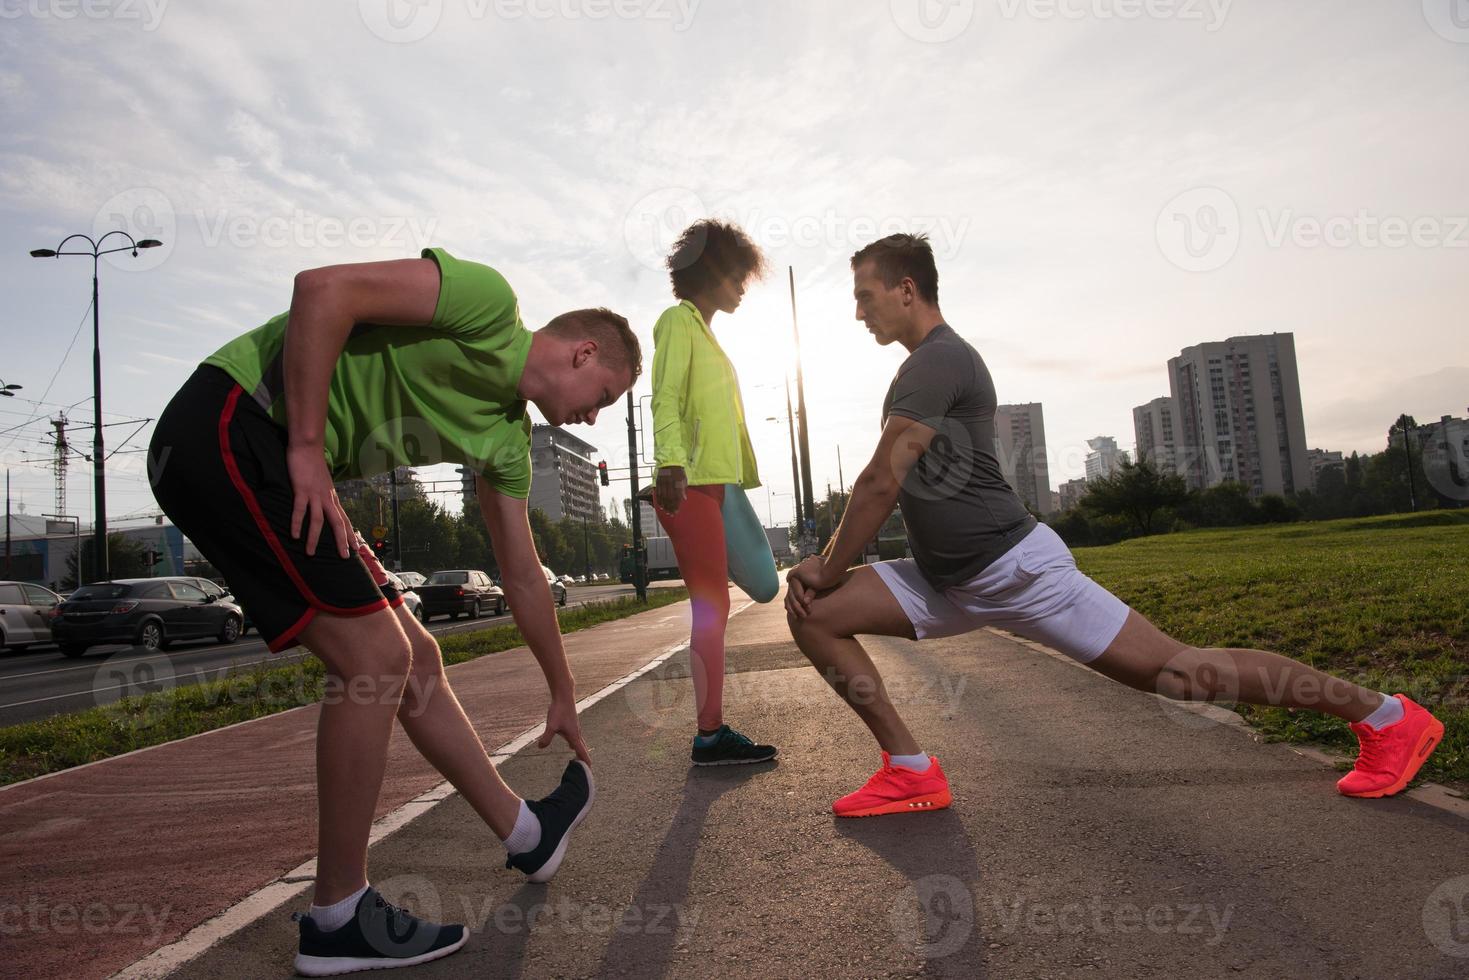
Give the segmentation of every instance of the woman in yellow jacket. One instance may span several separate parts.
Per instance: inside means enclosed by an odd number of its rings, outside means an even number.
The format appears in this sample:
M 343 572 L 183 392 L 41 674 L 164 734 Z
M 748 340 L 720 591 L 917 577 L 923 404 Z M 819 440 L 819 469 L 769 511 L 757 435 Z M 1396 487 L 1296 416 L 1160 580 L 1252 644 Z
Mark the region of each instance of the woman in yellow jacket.
M 666 263 L 678 303 L 662 313 L 654 329 L 655 351 L 652 373 L 656 479 L 655 504 L 659 519 L 671 541 L 692 603 L 691 672 L 695 690 L 698 730 L 691 753 L 695 766 L 766 762 L 778 754 L 774 746 L 756 744 L 723 722 L 722 699 L 730 577 L 756 601 L 771 602 L 780 587 L 768 538 L 744 491 L 760 485 L 735 372 L 709 325 L 717 312 L 733 313 L 739 306 L 747 283 L 763 271 L 763 254 L 741 229 L 721 221 L 705 220 L 688 227 L 678 239 Z

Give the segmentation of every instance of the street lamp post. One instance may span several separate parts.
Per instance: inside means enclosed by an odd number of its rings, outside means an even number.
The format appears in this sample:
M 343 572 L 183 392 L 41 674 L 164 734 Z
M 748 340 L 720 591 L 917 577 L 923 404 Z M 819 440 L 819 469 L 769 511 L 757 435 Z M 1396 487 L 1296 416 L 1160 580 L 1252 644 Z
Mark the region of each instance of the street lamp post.
M 1406 462 L 1406 468 L 1409 486 L 1410 511 L 1416 512 L 1416 496 L 1411 447 L 1409 417 L 1404 413 L 1397 422 L 1403 433 Z
M 12 579 L 11 505 L 10 486 L 10 471 L 7 466 L 6 473 L 5 552 L 5 578 Z M 0 396 L 13 397 L 15 391 L 22 390 L 23 386 L 16 384 L 0 384 Z
M 804 505 L 804 517 L 807 522 L 814 521 L 815 515 L 814 496 L 810 457 L 809 432 L 809 418 L 806 404 L 797 317 L 793 266 L 788 267 L 792 310 L 793 331 L 796 361 L 796 377 L 800 450 L 800 458 L 802 473 L 801 491 Z
M 94 528 L 94 577 L 100 581 L 110 581 L 110 563 L 107 545 L 103 431 L 102 414 L 100 340 L 100 321 L 98 303 L 98 259 L 103 255 L 130 250 L 135 257 L 140 249 L 152 248 L 163 244 L 155 239 L 134 240 L 127 232 L 116 230 L 105 234 L 95 241 L 86 235 L 76 234 L 63 239 L 56 249 L 35 249 L 30 252 L 31 257 L 44 258 L 67 256 L 91 256 L 94 261 L 92 284 L 92 307 L 94 331 L 93 380 L 94 388 L 94 433 L 93 450 L 95 507 Z M 102 244 L 113 235 L 123 236 L 129 244 L 110 249 L 101 249 Z M 90 251 L 65 251 L 66 244 L 76 239 L 85 240 L 91 247 Z M 78 566 L 78 586 L 81 578 L 80 560 Z

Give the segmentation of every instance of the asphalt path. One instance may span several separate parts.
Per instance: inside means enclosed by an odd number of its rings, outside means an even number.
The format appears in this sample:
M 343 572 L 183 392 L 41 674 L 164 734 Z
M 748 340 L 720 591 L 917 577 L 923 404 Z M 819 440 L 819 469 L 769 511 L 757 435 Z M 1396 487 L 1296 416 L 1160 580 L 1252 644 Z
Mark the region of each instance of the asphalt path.
M 65 658 L 54 645 L 37 645 L 21 653 L 0 652 L 0 728 L 116 702 L 120 697 L 166 687 L 185 686 L 222 678 L 263 665 L 276 666 L 298 662 L 310 654 L 299 646 L 272 655 L 256 633 L 251 632 L 233 644 L 204 641 L 185 641 L 167 651 L 149 652 L 137 647 L 116 644 L 94 647 L 84 659 Z M 441 636 L 478 629 L 512 620 L 508 612 L 499 618 L 488 613 L 475 620 L 437 617 L 427 624 L 431 634 Z M 634 594 L 633 585 L 613 584 L 571 587 L 567 608 Z M 683 584 L 679 582 L 658 582 L 654 588 Z
M 404 974 L 419 980 L 473 976 L 691 978 L 875 977 L 1440 978 L 1469 977 L 1469 822 L 1414 799 L 1352 800 L 1335 793 L 1335 770 L 1299 755 L 991 632 L 926 642 L 871 638 L 867 646 L 920 741 L 943 761 L 956 799 L 951 810 L 859 820 L 834 819 L 829 801 L 861 784 L 879 760 L 870 736 L 792 646 L 778 608 L 756 607 L 732 620 L 724 707 L 730 723 L 782 749 L 778 763 L 702 770 L 688 766 L 693 707 L 686 656 L 677 656 L 585 711 L 582 725 L 596 758 L 597 802 L 553 883 L 537 886 L 502 868 L 501 850 L 463 798 L 451 797 L 372 849 L 371 874 L 390 899 L 471 927 L 465 950 Z M 286 913 L 305 907 L 305 896 L 265 916 L 178 970 L 175 976 L 224 980 L 289 976 L 297 929 Z M 501 766 L 508 783 L 529 792 L 552 787 L 567 755 L 527 749 Z

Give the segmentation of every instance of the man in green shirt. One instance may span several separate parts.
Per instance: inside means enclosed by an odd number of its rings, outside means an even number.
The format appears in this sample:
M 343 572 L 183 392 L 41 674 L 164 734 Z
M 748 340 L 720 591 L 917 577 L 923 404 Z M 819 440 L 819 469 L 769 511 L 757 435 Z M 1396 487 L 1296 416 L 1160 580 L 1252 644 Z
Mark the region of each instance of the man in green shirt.
M 160 416 L 150 448 L 150 477 L 160 506 L 227 579 L 273 651 L 302 643 L 324 662 L 329 678 L 318 731 L 319 856 L 311 913 L 300 917 L 299 972 L 318 975 L 423 962 L 452 953 L 468 938 L 463 926 L 428 923 L 388 904 L 366 883 L 367 844 L 395 715 L 417 748 L 459 791 L 505 844 L 508 863 L 538 882 L 551 879 L 564 856 L 570 832 L 589 810 L 595 791 L 577 717 L 575 688 L 528 522 L 530 402 L 553 424 L 588 423 L 632 386 L 641 369 L 641 350 L 625 319 L 603 308 L 566 312 L 532 334 L 521 322 L 516 296 L 502 274 L 431 248 L 415 259 L 334 266 L 298 273 L 290 309 L 208 357 Z M 441 461 L 459 463 L 475 471 L 476 488 L 514 617 L 547 678 L 551 700 L 541 747 L 560 734 L 576 753 L 555 793 L 525 802 L 503 783 L 445 677 L 438 645 L 354 545 L 356 535 L 334 491 L 332 481 Z

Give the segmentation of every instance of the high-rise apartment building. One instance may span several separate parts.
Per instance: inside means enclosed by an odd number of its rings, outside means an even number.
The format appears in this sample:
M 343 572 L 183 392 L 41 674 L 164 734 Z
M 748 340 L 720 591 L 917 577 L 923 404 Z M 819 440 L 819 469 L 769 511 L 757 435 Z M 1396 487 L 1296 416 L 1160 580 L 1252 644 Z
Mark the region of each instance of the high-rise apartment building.
M 1177 403 L 1176 450 L 1178 469 L 1192 488 L 1203 489 L 1229 480 L 1243 483 L 1253 498 L 1266 494 L 1291 494 L 1309 488 L 1311 481 L 1293 334 L 1244 336 L 1189 347 L 1168 362 L 1172 398 Z
M 998 405 L 995 420 L 999 459 L 1006 479 L 1026 504 L 1037 514 L 1049 514 L 1052 509 L 1052 504 L 1042 407 L 1040 403 Z

